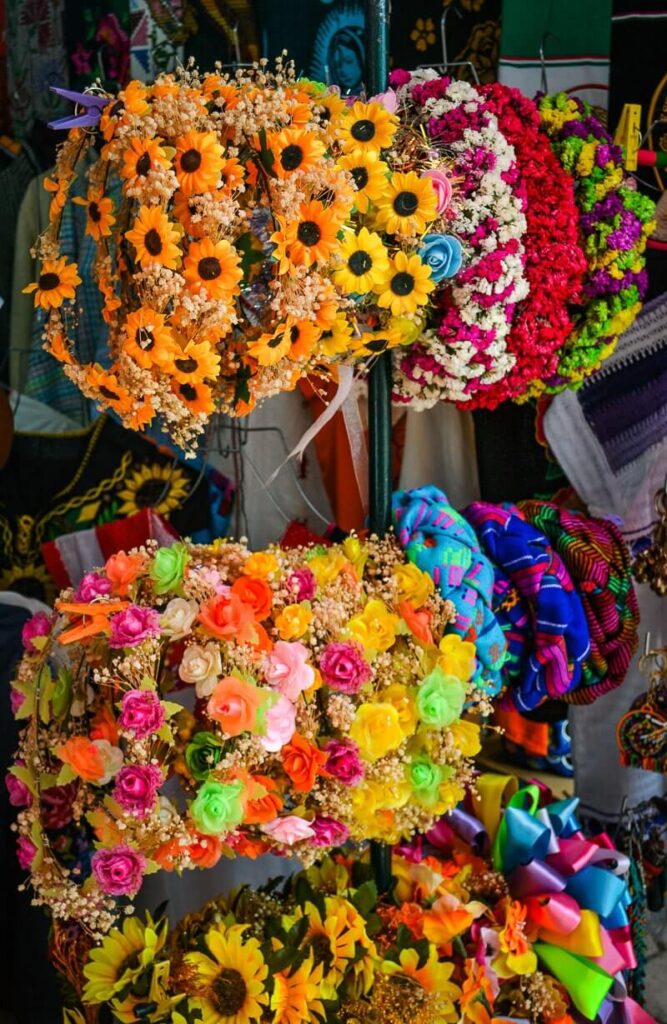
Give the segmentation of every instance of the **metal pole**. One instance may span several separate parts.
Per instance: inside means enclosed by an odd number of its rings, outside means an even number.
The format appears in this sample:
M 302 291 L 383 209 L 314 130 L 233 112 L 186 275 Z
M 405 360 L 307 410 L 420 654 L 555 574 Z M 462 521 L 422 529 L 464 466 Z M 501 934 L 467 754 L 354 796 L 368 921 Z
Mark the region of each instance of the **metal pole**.
M 371 531 L 380 535 L 386 533 L 391 521 L 391 362 L 389 354 L 385 353 L 377 359 L 369 373 L 369 515 Z M 389 66 L 389 16 L 390 0 L 366 0 L 366 22 L 367 90 L 369 95 L 378 94 L 386 89 Z M 371 841 L 371 862 L 379 892 L 388 892 L 391 886 L 391 846 L 380 842 Z

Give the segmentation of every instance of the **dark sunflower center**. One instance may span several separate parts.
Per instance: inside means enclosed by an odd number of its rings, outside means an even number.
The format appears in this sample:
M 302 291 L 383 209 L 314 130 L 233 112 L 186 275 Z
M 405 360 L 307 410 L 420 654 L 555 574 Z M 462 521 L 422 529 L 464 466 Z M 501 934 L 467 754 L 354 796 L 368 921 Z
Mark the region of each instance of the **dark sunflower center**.
M 215 257 L 205 257 L 198 262 L 198 273 L 202 280 L 210 281 L 220 276 L 221 272 L 221 268 L 220 261 Z
M 411 191 L 401 191 L 396 196 L 393 203 L 393 207 L 396 213 L 400 216 L 410 216 L 414 214 L 418 207 L 419 203 L 417 195 Z
M 119 395 L 111 389 L 103 385 L 101 385 L 99 389 L 101 395 L 109 400 L 114 401 L 119 400 Z
M 375 354 L 383 352 L 386 348 L 388 343 L 386 339 L 382 338 L 382 339 L 373 340 L 365 342 L 365 348 L 370 352 Z
M 295 325 L 290 328 L 290 340 L 291 344 L 295 344 L 298 340 L 300 336 L 300 329 Z
M 304 157 L 302 148 L 298 145 L 292 144 L 284 148 L 281 153 L 280 159 L 281 165 L 285 171 L 290 171 L 297 169 L 301 164 Z
M 368 142 L 372 140 L 376 133 L 375 123 L 368 119 L 360 119 L 353 124 L 350 131 L 352 136 L 356 141 L 363 142 Z
M 125 107 L 123 100 L 119 100 L 114 103 L 109 112 L 110 116 L 114 117 L 120 115 L 124 111 Z
M 392 277 L 391 284 L 391 291 L 398 296 L 407 296 L 413 291 L 414 285 L 414 277 L 410 274 L 406 272 L 399 272 Z
M 181 156 L 181 169 L 187 173 L 192 173 L 197 171 L 201 165 L 202 159 L 201 153 L 195 149 L 189 149 Z
M 39 286 L 40 290 L 45 291 L 52 290 L 58 287 L 60 283 L 60 279 L 58 274 L 52 272 L 48 272 L 41 275 L 39 279 Z
M 298 239 L 302 244 L 310 247 L 315 245 L 321 240 L 321 231 L 318 225 L 313 221 L 305 221 L 299 224 L 297 235 Z
M 134 501 L 137 508 L 151 508 L 155 507 L 164 495 L 165 487 L 165 481 L 157 478 L 151 478 L 141 483 L 135 494 Z
M 149 254 L 155 256 L 159 255 L 163 247 L 162 239 L 159 233 L 156 229 L 152 228 L 146 234 L 144 240 L 144 245 Z
M 146 176 L 151 168 L 151 159 L 149 154 L 145 152 L 138 158 L 136 165 L 136 173 L 140 176 Z
M 102 216 L 98 203 L 94 201 L 89 203 L 88 211 L 91 222 L 92 221 L 95 223 L 99 223 Z
M 140 955 L 140 951 L 135 951 L 127 956 L 122 962 L 118 970 L 117 977 L 121 978 L 126 971 L 135 969 L 139 965 Z
M 191 373 L 197 370 L 199 364 L 193 357 L 189 357 L 184 359 L 175 359 L 174 364 L 182 373 Z
M 329 969 L 333 960 L 331 950 L 330 942 L 327 936 L 323 934 L 317 934 L 312 939 L 310 943 L 315 967 L 323 963 L 325 971 Z
M 362 190 L 367 186 L 369 178 L 368 171 L 365 167 L 356 167 L 350 170 L 355 183 L 358 190 Z
M 272 348 L 276 348 L 282 343 L 283 337 L 279 334 L 267 342 L 267 347 Z
M 348 266 L 351 272 L 356 276 L 361 276 L 367 273 L 372 268 L 373 262 L 371 256 L 366 252 L 362 250 L 357 250 L 348 258 Z
M 187 383 L 179 384 L 179 389 L 182 396 L 188 401 L 195 401 L 197 397 L 197 391 L 195 387 Z
M 240 972 L 232 968 L 223 968 L 216 977 L 211 986 L 211 1001 L 219 1014 L 224 1017 L 231 1017 L 239 1013 L 245 1002 L 247 994 L 247 986 Z
M 150 351 L 154 346 L 155 342 L 153 334 L 148 328 L 140 327 L 137 331 L 135 337 L 138 346 L 145 351 Z

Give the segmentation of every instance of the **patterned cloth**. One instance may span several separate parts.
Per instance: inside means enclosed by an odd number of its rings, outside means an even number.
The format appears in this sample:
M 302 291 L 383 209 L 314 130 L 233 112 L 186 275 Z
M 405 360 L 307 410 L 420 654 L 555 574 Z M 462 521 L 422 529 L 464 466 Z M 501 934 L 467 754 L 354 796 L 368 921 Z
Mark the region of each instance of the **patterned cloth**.
M 505 702 L 512 703 L 520 710 L 531 710 L 549 697 L 559 698 L 574 689 L 580 681 L 583 663 L 590 651 L 590 636 L 581 600 L 559 555 L 552 549 L 546 536 L 525 520 L 516 506 L 477 502 L 465 509 L 465 516 L 474 528 L 485 552 L 495 567 L 495 579 L 493 609 L 506 636 L 510 653 L 504 680 L 508 686 Z
M 475 681 L 493 695 L 499 691 L 501 684 L 500 671 L 506 658 L 506 642 L 491 608 L 494 578 L 493 566 L 482 552 L 474 532 L 464 518 L 450 506 L 446 495 L 436 487 L 428 486 L 407 491 L 397 491 L 393 498 L 393 516 L 398 536 L 409 560 L 431 576 L 443 597 L 452 601 L 456 609 L 457 617 L 453 628 L 460 636 L 475 640 L 478 663 Z

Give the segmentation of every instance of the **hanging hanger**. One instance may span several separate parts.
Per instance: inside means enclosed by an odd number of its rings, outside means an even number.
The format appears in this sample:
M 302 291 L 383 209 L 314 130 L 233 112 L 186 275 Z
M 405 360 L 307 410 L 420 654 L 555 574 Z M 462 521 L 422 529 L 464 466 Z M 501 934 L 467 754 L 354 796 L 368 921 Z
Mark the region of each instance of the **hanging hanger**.
M 446 32 L 447 19 L 449 15 L 450 11 L 454 10 L 460 20 L 464 17 L 457 4 L 453 4 L 444 10 L 440 20 L 440 31 L 442 55 L 442 63 L 435 68 L 442 74 L 446 74 L 451 68 L 460 67 L 468 67 L 476 85 L 480 85 L 480 78 L 475 64 L 472 60 L 462 61 L 450 61 L 449 59 Z M 420 64 L 417 68 L 423 68 L 432 67 L 432 64 Z

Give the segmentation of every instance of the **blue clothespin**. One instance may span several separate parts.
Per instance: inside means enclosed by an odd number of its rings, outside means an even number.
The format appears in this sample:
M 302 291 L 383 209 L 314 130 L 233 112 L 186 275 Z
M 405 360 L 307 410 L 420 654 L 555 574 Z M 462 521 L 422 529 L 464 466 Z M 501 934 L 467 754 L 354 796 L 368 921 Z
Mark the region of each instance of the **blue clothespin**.
M 81 112 L 49 122 L 48 126 L 54 130 L 95 127 L 99 122 L 102 110 L 110 101 L 113 97 L 106 95 L 99 95 L 88 93 L 81 93 L 57 87 L 51 86 L 51 91 L 57 95 L 72 102 L 78 106 L 84 108 Z

